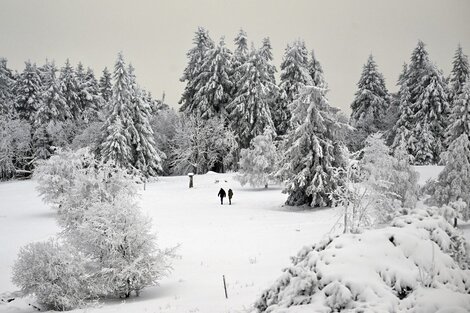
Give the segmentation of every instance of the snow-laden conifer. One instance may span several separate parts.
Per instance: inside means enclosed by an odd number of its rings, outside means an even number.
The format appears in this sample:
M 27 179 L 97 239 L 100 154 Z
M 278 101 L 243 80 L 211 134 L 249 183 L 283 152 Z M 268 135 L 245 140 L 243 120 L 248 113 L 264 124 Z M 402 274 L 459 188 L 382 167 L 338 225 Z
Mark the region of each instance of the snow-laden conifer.
M 74 119 L 78 119 L 81 112 L 79 90 L 79 83 L 77 79 L 76 72 L 72 65 L 70 63 L 69 59 L 67 59 L 65 65 L 61 68 L 60 73 L 61 88 L 67 103 L 69 110 L 71 114 Z
M 35 63 L 32 63 L 28 60 L 25 64 L 25 68 L 16 81 L 14 85 L 15 105 L 15 109 L 18 115 L 22 118 L 28 120 L 32 120 L 35 111 L 37 106 L 41 99 L 42 89 L 42 84 L 39 71 Z
M 470 79 L 469 79 L 458 96 L 454 100 L 450 117 L 450 123 L 446 133 L 447 141 L 448 146 L 455 140 L 463 134 L 470 138 Z
M 107 67 L 105 67 L 99 80 L 99 90 L 102 98 L 106 104 L 111 100 L 112 96 L 112 76 Z
M 450 95 L 450 100 L 453 104 L 453 99 L 458 97 L 463 90 L 464 86 L 466 82 L 470 77 L 470 68 L 468 58 L 468 56 L 464 54 L 463 50 L 460 44 L 459 44 L 455 52 L 454 58 L 452 64 L 453 65 L 452 69 L 449 83 Z

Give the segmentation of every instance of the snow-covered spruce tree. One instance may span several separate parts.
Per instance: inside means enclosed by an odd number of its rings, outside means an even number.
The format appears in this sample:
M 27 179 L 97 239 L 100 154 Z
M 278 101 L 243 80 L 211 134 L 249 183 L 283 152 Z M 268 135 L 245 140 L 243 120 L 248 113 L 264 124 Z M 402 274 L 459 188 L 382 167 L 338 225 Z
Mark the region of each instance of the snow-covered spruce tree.
M 178 114 L 171 108 L 166 108 L 161 110 L 160 110 L 152 116 L 150 120 L 150 124 L 153 130 L 154 136 L 154 140 L 159 151 L 162 151 L 166 158 L 162 160 L 162 169 L 164 175 L 171 175 L 171 169 L 172 143 L 174 138 L 177 130 L 177 128 L 180 124 Z
M 236 137 L 231 129 L 224 126 L 223 121 L 217 118 L 213 118 L 206 121 L 196 116 L 183 116 L 181 123 L 176 130 L 172 144 L 171 164 L 174 174 L 186 174 L 190 172 L 197 174 L 203 174 L 210 170 L 218 172 L 222 172 L 234 166 L 234 157 L 238 147 Z
M 340 132 L 348 126 L 338 121 L 337 116 L 337 110 L 329 105 L 324 95 L 324 89 L 314 86 L 304 86 L 289 107 L 292 113 L 291 123 L 292 131 L 288 133 L 286 140 L 286 151 L 281 162 L 283 165 L 278 174 L 286 183 L 285 191 L 289 195 L 286 204 L 291 205 L 308 205 L 312 207 L 325 206 L 331 206 L 332 202 L 330 194 L 345 183 L 340 175 L 335 175 L 335 168 L 340 168 L 346 166 L 346 161 L 342 146 L 338 140 Z
M 155 176 L 162 172 L 162 160 L 165 156 L 162 152 L 158 150 L 155 144 L 153 130 L 150 125 L 149 119 L 151 114 L 151 108 L 148 102 L 145 94 L 139 87 L 136 82 L 133 67 L 129 65 L 129 82 L 131 90 L 131 95 L 132 109 L 131 113 L 132 117 L 132 123 L 130 126 L 131 139 L 133 152 L 133 156 L 132 165 L 146 177 L 151 176 Z
M 313 85 L 316 86 L 326 89 L 328 88 L 328 86 L 325 80 L 323 71 L 322 67 L 320 63 L 315 56 L 314 50 L 311 51 L 309 62 L 308 65 L 308 70 L 311 77 L 313 81 Z
M 196 91 L 193 97 L 192 105 L 188 107 L 188 111 L 204 119 L 209 119 L 215 117 L 225 119 L 227 115 L 227 105 L 231 99 L 231 95 L 232 83 L 230 78 L 231 70 L 231 52 L 225 45 L 223 36 L 217 46 L 207 50 L 204 61 L 201 66 L 201 72 L 197 77 L 194 85 Z
M 21 248 L 13 268 L 13 275 L 12 279 L 15 284 L 20 287 L 23 294 L 35 296 L 38 302 L 43 305 L 48 310 L 66 311 L 76 308 L 84 304 L 84 300 L 91 296 L 87 287 L 89 284 L 89 276 L 86 270 L 85 261 L 78 252 L 73 247 L 63 244 L 56 240 L 51 240 L 44 242 L 31 243 Z
M 450 123 L 448 127 L 446 132 L 446 136 L 447 144 L 449 145 L 455 140 L 463 134 L 466 134 L 470 139 L 470 78 L 462 89 L 460 93 L 454 98 L 453 103 L 452 110 L 450 116 Z
M 413 119 L 415 120 L 411 135 L 408 142 L 411 153 L 414 157 L 415 164 L 435 164 L 439 162 L 439 156 L 445 149 L 444 138 L 445 140 L 445 133 L 448 123 L 448 94 L 447 85 L 441 72 L 433 65 L 429 64 L 425 78 L 426 85 L 414 103 L 412 103 L 411 109 L 414 113 Z
M 107 67 L 105 67 L 100 78 L 99 83 L 99 88 L 100 94 L 105 103 L 107 103 L 111 100 L 112 96 L 112 76 Z
M 439 205 L 449 204 L 456 201 L 460 198 L 466 203 L 466 207 L 462 211 L 462 218 L 466 221 L 470 219 L 470 140 L 467 134 L 462 134 L 450 144 L 448 151 L 442 154 L 442 159 L 446 165 L 443 170 L 439 175 L 432 199 Z
M 236 177 L 240 182 L 243 187 L 247 182 L 250 186 L 255 187 L 263 186 L 267 189 L 269 183 L 274 180 L 274 175 L 276 171 L 276 167 L 278 164 L 280 156 L 276 146 L 273 140 L 274 134 L 273 130 L 266 129 L 264 133 L 255 137 L 251 142 L 250 149 L 242 149 L 240 153 L 239 170 L 239 175 Z
M 449 102 L 453 104 L 454 99 L 458 99 L 459 96 L 462 91 L 464 86 L 466 82 L 470 77 L 470 68 L 468 58 L 468 56 L 464 54 L 461 45 L 459 44 L 455 52 L 454 58 L 452 63 L 453 67 L 451 73 L 449 84 Z
M 423 42 L 419 41 L 417 46 L 412 53 L 411 59 L 406 71 L 406 75 L 400 78 L 400 115 L 394 130 L 395 138 L 392 147 L 394 149 L 403 144 L 406 148 L 407 152 L 413 156 L 415 164 L 431 164 L 439 162 L 439 154 L 443 151 L 445 147 L 443 143 L 444 130 L 448 122 L 448 92 L 447 85 L 442 74 L 430 61 Z
M 129 77 L 122 53 L 119 53 L 115 64 L 114 73 L 113 95 L 108 107 L 108 116 L 103 127 L 103 137 L 99 153 L 104 162 L 112 162 L 121 167 L 129 169 L 132 165 L 133 156 L 132 153 L 132 140 L 130 130 L 132 123 L 132 90 L 129 81 Z
M 275 130 L 271 115 L 270 104 L 277 87 L 271 80 L 269 69 L 265 60 L 258 51 L 253 48 L 248 59 L 242 66 L 241 72 L 243 75 L 238 79 L 239 88 L 234 96 L 233 100 L 228 106 L 230 113 L 229 119 L 233 130 L 236 134 L 238 138 L 240 148 L 248 148 L 253 138 L 264 133 L 266 128 L 274 132 Z
M 193 40 L 194 47 L 187 52 L 188 64 L 186 67 L 180 80 L 182 82 L 186 82 L 186 86 L 179 102 L 181 104 L 180 111 L 191 114 L 195 106 L 194 101 L 194 97 L 197 91 L 198 78 L 202 71 L 202 66 L 205 61 L 206 52 L 214 47 L 214 43 L 210 37 L 208 31 L 200 26 L 195 33 L 195 36 Z
M 244 75 L 243 70 L 243 66 L 249 57 L 249 52 L 247 34 L 243 29 L 240 29 L 237 35 L 234 40 L 235 49 L 231 61 L 232 65 L 232 70 L 230 79 L 233 83 L 231 92 L 234 96 L 242 86 L 239 82 L 240 78 Z
M 61 84 L 62 91 L 67 103 L 69 111 L 74 119 L 78 119 L 81 112 L 80 104 L 79 87 L 79 83 L 77 79 L 75 70 L 70 63 L 69 59 L 67 59 L 65 65 L 61 68 L 59 77 Z
M 378 71 L 376 63 L 371 54 L 363 68 L 360 79 L 357 85 L 358 89 L 355 95 L 355 98 L 351 105 L 352 111 L 350 121 L 351 126 L 356 128 L 358 142 L 356 144 L 356 150 L 362 146 L 364 141 L 367 136 L 378 131 L 384 131 L 384 119 L 386 112 L 389 108 L 390 104 L 390 97 L 388 93 L 383 75 Z
M 47 159 L 51 156 L 52 152 L 52 145 L 53 143 L 50 135 L 47 129 L 48 124 L 44 124 L 39 127 L 34 131 L 33 138 L 33 144 L 34 156 L 36 160 Z
M 40 100 L 42 91 L 42 84 L 38 68 L 35 64 L 28 61 L 25 64 L 25 68 L 23 72 L 19 75 L 14 85 L 15 105 L 14 103 L 15 109 L 20 118 L 31 121 L 34 116 L 34 113 L 36 109 L 36 106 Z
M 275 84 L 276 83 L 275 74 L 277 71 L 276 67 L 272 64 L 273 60 L 272 48 L 271 44 L 270 39 L 271 38 L 267 37 L 263 39 L 261 48 L 259 49 L 259 53 L 260 55 L 264 60 L 266 64 L 267 71 L 269 75 L 270 81 Z
M 86 125 L 90 123 L 98 120 L 98 113 L 102 108 L 103 104 L 102 103 L 103 99 L 100 95 L 100 92 L 98 83 L 91 68 L 87 68 L 86 72 L 83 73 L 81 78 L 78 81 L 78 87 L 80 103 L 80 107 L 82 108 L 82 113 L 80 117 L 80 122 Z
M 288 45 L 285 51 L 281 65 L 280 82 L 279 88 L 281 89 L 281 94 L 273 110 L 273 119 L 278 135 L 285 135 L 289 128 L 289 124 L 291 116 L 288 106 L 298 95 L 299 92 L 302 87 L 313 84 L 308 68 L 308 52 L 303 41 L 297 40 L 292 45 Z
M 52 123 L 62 122 L 71 117 L 66 101 L 61 89 L 60 82 L 56 75 L 57 69 L 53 63 L 46 67 L 44 75 L 43 84 L 44 90 L 42 93 L 41 100 L 37 102 L 35 116 L 33 121 L 36 128 Z
M 407 145 L 407 141 L 410 136 L 411 130 L 411 124 L 413 113 L 411 109 L 410 96 L 410 91 L 406 83 L 406 79 L 408 71 L 408 65 L 404 62 L 402 71 L 400 75 L 397 83 L 400 87 L 396 97 L 396 106 L 398 107 L 398 111 L 396 123 L 394 125 L 389 139 L 392 143 L 392 149 L 396 149 L 399 147 L 403 147 L 408 151 Z
M 14 98 L 13 89 L 15 81 L 14 76 L 11 70 L 7 66 L 7 59 L 0 57 L 0 114 L 3 115 L 12 114 L 14 109 L 13 104 Z

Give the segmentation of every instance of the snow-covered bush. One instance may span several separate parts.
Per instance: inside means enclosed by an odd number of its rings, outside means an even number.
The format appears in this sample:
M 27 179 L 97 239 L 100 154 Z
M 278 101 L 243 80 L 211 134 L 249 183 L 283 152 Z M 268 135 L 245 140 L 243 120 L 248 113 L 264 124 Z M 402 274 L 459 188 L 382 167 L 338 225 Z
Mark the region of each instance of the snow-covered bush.
M 273 313 L 302 312 L 335 312 L 340 311 L 359 312 L 435 312 L 446 309 L 453 312 L 464 312 L 470 310 L 470 271 L 459 264 L 465 250 L 464 239 L 461 234 L 435 212 L 415 209 L 408 214 L 395 219 L 390 227 L 365 231 L 361 234 L 346 234 L 328 238 L 320 243 L 305 247 L 292 259 L 293 265 L 285 269 L 281 277 L 268 289 L 261 296 L 255 304 L 256 311 Z M 425 294 L 435 296 L 426 298 Z M 427 311 L 422 308 L 433 308 Z
M 99 140 L 103 123 L 98 121 L 90 123 L 81 133 L 74 137 L 71 146 L 71 148 L 75 150 L 88 147 L 92 151 L 97 151 L 99 146 Z
M 171 269 L 169 261 L 173 255 L 173 250 L 159 250 L 156 245 L 156 239 L 151 229 L 152 225 L 150 219 L 141 213 L 135 200 L 126 196 L 118 196 L 115 202 L 93 203 L 84 214 L 83 222 L 73 230 L 66 232 L 66 236 L 71 243 L 95 262 L 97 270 L 95 274 L 100 278 L 100 282 L 105 288 L 102 294 L 109 294 L 121 297 L 129 297 L 133 291 L 138 295 L 143 288 L 156 284 Z
M 28 294 L 35 295 L 39 303 L 43 304 L 48 309 L 57 310 L 61 311 L 73 309 L 83 304 L 83 301 L 91 295 L 90 291 L 87 287 L 89 286 L 89 276 L 87 273 L 84 260 L 75 249 L 67 245 L 62 244 L 55 240 L 50 240 L 45 242 L 32 243 L 22 247 L 18 255 L 18 258 L 13 268 L 13 282 L 21 288 L 22 292 L 26 295 Z
M 178 174 L 186 174 L 190 172 L 198 174 L 203 174 L 210 170 L 219 172 L 223 172 L 233 166 L 235 161 L 234 157 L 238 147 L 235 135 L 232 131 L 224 126 L 224 121 L 217 118 L 206 120 L 193 116 L 185 116 L 182 120 L 180 125 L 176 131 L 172 145 L 172 159 L 173 173 Z
M 248 183 L 253 187 L 263 186 L 267 188 L 270 181 L 274 180 L 274 173 L 276 170 L 276 166 L 279 159 L 279 154 L 273 140 L 273 134 L 266 130 L 265 133 L 254 138 L 251 142 L 251 149 L 242 149 L 240 153 L 239 170 L 240 175 L 236 176 L 236 177 L 240 182 L 242 186 Z
M 163 173 L 167 175 L 171 174 L 171 163 L 172 161 L 170 157 L 172 153 L 172 142 L 176 132 L 177 128 L 180 124 L 179 117 L 176 112 L 172 109 L 165 109 L 159 110 L 152 116 L 150 120 L 150 124 L 153 130 L 154 138 L 157 148 L 168 157 L 162 160 L 162 165 Z
M 466 207 L 461 210 L 463 220 L 470 220 L 470 140 L 466 134 L 463 134 L 450 144 L 448 151 L 442 154 L 441 158 L 445 163 L 445 167 L 439 175 L 437 181 L 434 185 L 434 191 L 430 200 L 430 203 L 439 205 L 440 206 L 456 201 L 460 198 L 466 203 Z

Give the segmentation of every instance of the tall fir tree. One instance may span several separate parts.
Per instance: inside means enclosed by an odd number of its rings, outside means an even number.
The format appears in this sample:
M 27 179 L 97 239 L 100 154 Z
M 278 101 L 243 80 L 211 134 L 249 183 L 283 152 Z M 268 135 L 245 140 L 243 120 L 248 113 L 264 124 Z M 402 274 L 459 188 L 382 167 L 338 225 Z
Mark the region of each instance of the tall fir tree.
M 230 118 L 229 118 L 232 128 L 237 135 L 240 148 L 248 148 L 252 139 L 257 136 L 262 134 L 267 130 L 274 132 L 275 130 L 271 115 L 270 105 L 273 98 L 273 95 L 277 88 L 271 77 L 270 69 L 262 52 L 252 48 L 249 58 L 242 66 L 242 70 L 243 76 L 241 76 L 238 82 L 240 87 L 229 106 Z
M 15 109 L 20 118 L 27 120 L 32 120 L 35 114 L 36 107 L 41 99 L 42 87 L 42 83 L 39 71 L 35 63 L 31 63 L 30 61 L 25 62 L 25 67 L 24 71 L 20 74 L 14 85 L 15 103 Z
M 464 133 L 470 140 L 470 78 L 464 86 L 456 98 L 454 98 L 454 103 L 452 107 L 452 111 L 450 117 L 450 123 L 447 130 L 446 135 L 447 144 L 448 146 Z
M 303 41 L 297 40 L 291 45 L 287 46 L 281 65 L 280 84 L 281 94 L 274 108 L 273 117 L 278 135 L 284 135 L 288 132 L 291 114 L 288 108 L 288 106 L 298 94 L 301 88 L 307 85 L 313 85 L 312 80 L 308 68 L 308 52 Z
M 464 54 L 461 45 L 459 44 L 456 50 L 452 64 L 453 66 L 451 73 L 449 84 L 450 98 L 450 102 L 453 103 L 453 98 L 458 99 L 458 97 L 462 91 L 464 86 L 466 82 L 470 77 L 470 69 L 469 65 L 468 56 Z
M 186 67 L 180 80 L 182 82 L 186 82 L 186 85 L 179 103 L 181 103 L 180 112 L 191 113 L 195 105 L 194 97 L 197 91 L 198 78 L 202 73 L 202 68 L 206 55 L 207 51 L 214 47 L 214 43 L 210 37 L 208 31 L 200 26 L 195 34 L 193 41 L 194 47 L 187 52 L 188 64 Z
M 105 67 L 102 73 L 102 75 L 99 81 L 99 88 L 100 94 L 103 100 L 106 104 L 111 100 L 112 96 L 112 76 L 107 67 Z
M 3 58 L 0 58 L 0 115 L 5 115 L 13 113 L 13 101 L 14 99 L 13 88 L 15 81 L 14 75 L 7 65 L 7 59 Z
M 61 87 L 72 117 L 75 119 L 79 118 L 81 113 L 79 91 L 79 83 L 76 74 L 75 70 L 70 63 L 69 59 L 67 59 L 65 65 L 61 68 L 60 75 Z
M 225 119 L 227 115 L 227 105 L 231 99 L 232 82 L 230 78 L 231 70 L 231 52 L 225 45 L 223 36 L 218 45 L 210 49 L 206 53 L 205 60 L 201 67 L 201 72 L 195 81 L 196 92 L 193 97 L 193 101 L 186 111 L 206 119 L 216 117 Z
M 315 55 L 314 50 L 312 50 L 311 53 L 309 62 L 308 67 L 309 73 L 313 81 L 313 85 L 316 86 L 326 89 L 328 88 L 328 86 L 325 80 L 324 75 L 323 69 L 320 63 L 317 59 Z
M 132 139 L 130 129 L 132 125 L 132 90 L 130 84 L 130 80 L 124 59 L 123 54 L 119 52 L 114 68 L 114 72 L 113 76 L 114 80 L 112 97 L 109 108 L 108 117 L 103 126 L 103 131 L 104 137 L 101 144 L 100 156 L 106 162 L 111 162 L 123 168 L 131 168 L 133 159 L 132 152 Z
M 151 128 L 149 120 L 151 113 L 151 108 L 146 94 L 141 90 L 136 81 L 133 67 L 130 65 L 128 70 L 129 76 L 129 83 L 131 90 L 131 95 L 132 109 L 131 113 L 132 117 L 132 125 L 130 125 L 133 160 L 132 159 L 133 166 L 145 176 L 155 176 L 162 172 L 162 161 L 163 153 L 156 148 L 153 129 Z
M 355 98 L 351 105 L 352 112 L 350 119 L 350 124 L 360 132 L 364 132 L 363 141 L 369 135 L 378 131 L 384 130 L 384 117 L 390 105 L 390 97 L 387 89 L 385 85 L 385 80 L 382 74 L 378 71 L 376 63 L 371 54 L 363 68 L 363 69 L 360 79 L 357 85 L 358 89 L 355 95 Z
M 70 112 L 61 88 L 60 82 L 56 74 L 58 70 L 52 62 L 45 69 L 43 76 L 43 84 L 44 90 L 42 94 L 41 99 L 38 103 L 36 108 L 35 117 L 33 121 L 35 127 L 39 128 L 43 125 L 47 125 L 50 123 L 55 123 L 64 121 L 68 118 L 70 118 Z
M 81 120 L 83 123 L 87 124 L 98 119 L 98 113 L 101 109 L 103 100 L 100 94 L 99 85 L 91 68 L 87 68 L 86 72 L 83 73 L 83 78 L 79 79 L 79 84 L 78 88 L 79 92 L 80 105 L 82 109 Z
M 285 180 L 286 186 L 285 190 L 288 194 L 287 205 L 307 205 L 315 207 L 332 205 L 331 193 L 344 184 L 344 180 L 336 169 L 344 168 L 346 161 L 344 150 L 338 136 L 347 125 L 338 121 L 337 116 L 338 110 L 329 105 L 322 88 L 310 85 L 302 88 L 290 106 L 292 113 L 291 124 L 293 128 L 288 134 L 285 144 L 286 150 L 282 161 L 283 165 L 278 175 Z
M 267 37 L 262 40 L 262 45 L 259 52 L 265 63 L 266 63 L 267 71 L 269 75 L 270 81 L 275 84 L 276 82 L 275 74 L 277 71 L 276 67 L 272 64 L 273 60 L 272 48 L 271 44 L 270 39 L 271 38 Z
M 237 35 L 234 40 L 235 48 L 233 55 L 232 63 L 233 71 L 231 81 L 235 82 L 234 87 L 232 93 L 236 94 L 238 90 L 241 86 L 238 83 L 239 79 L 245 74 L 242 71 L 242 67 L 244 63 L 248 60 L 249 56 L 249 52 L 247 34 L 242 28 Z

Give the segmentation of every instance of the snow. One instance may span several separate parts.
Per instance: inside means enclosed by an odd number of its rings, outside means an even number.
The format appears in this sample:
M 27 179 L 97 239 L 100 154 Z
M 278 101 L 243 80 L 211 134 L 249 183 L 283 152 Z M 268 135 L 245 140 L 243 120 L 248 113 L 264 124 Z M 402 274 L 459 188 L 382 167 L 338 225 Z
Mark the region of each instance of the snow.
M 87 312 L 131 312 L 135 311 L 166 312 L 242 312 L 250 307 L 265 288 L 274 282 L 280 270 L 290 264 L 290 256 L 295 255 L 301 247 L 321 239 L 329 233 L 337 219 L 337 209 L 307 210 L 282 206 L 286 199 L 279 186 L 266 189 L 243 188 L 232 178 L 237 174 L 223 174 L 194 175 L 194 188 L 188 189 L 188 176 L 162 177 L 156 182 L 148 183 L 140 201 L 143 210 L 151 216 L 158 236 L 158 245 L 163 248 L 180 245 L 178 251 L 180 258 L 175 261 L 173 274 L 161 281 L 160 286 L 145 289 L 139 298 L 132 298 L 126 301 L 111 300 L 104 304 L 95 305 Z M 53 210 L 43 203 L 35 190 L 36 183 L 32 181 L 0 183 L 0 281 L 0 295 L 19 289 L 10 282 L 11 268 L 20 247 L 30 242 L 44 240 L 54 235 L 59 231 Z M 21 301 L 16 300 L 7 305 L 0 304 L 0 311 L 15 312 L 36 312 L 26 303 L 35 303 L 27 300 Z M 231 207 L 225 203 L 222 207 L 216 194 L 221 187 L 234 189 L 234 196 Z M 225 299 L 222 276 L 226 278 L 229 298 Z

